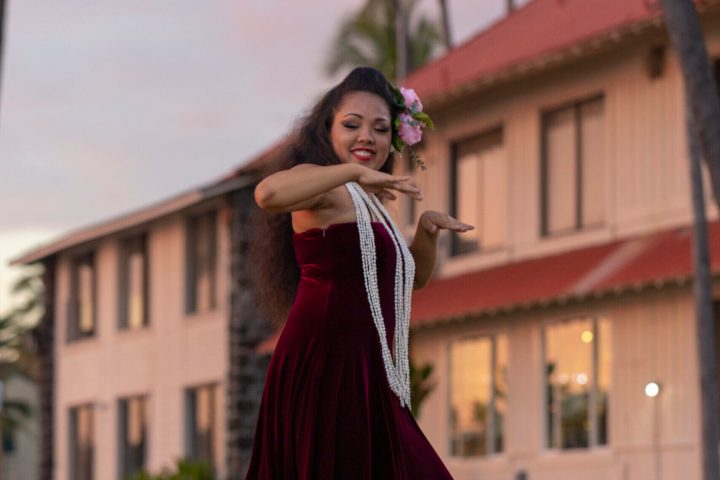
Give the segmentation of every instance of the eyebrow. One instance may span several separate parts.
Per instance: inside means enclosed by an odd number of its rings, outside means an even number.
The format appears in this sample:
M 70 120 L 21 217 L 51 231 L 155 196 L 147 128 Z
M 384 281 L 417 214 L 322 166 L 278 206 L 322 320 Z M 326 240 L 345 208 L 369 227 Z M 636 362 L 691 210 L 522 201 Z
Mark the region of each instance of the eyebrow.
M 351 112 L 351 113 L 346 114 L 345 117 L 353 115 L 352 116 L 360 117 L 358 118 L 362 119 L 364 117 L 360 114 Z M 386 117 L 378 117 L 374 120 L 377 121 L 381 120 L 385 121 L 389 121 L 390 120 Z

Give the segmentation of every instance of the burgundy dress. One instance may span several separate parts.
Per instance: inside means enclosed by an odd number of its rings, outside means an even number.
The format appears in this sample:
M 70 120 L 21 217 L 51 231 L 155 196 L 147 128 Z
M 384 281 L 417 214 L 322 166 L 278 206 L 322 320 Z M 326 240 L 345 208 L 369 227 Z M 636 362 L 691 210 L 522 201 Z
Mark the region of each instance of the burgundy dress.
M 371 315 L 362 270 L 358 231 L 356 223 L 338 223 L 324 230 L 315 228 L 293 235 L 296 257 L 302 272 L 297 294 L 269 365 L 255 436 L 247 480 L 370 480 L 439 480 L 453 479 L 407 409 L 400 406 L 398 398 L 389 388 L 381 355 L 378 334 Z M 376 243 L 380 297 L 389 346 L 394 334 L 394 285 L 395 251 L 390 235 L 380 223 L 372 222 Z

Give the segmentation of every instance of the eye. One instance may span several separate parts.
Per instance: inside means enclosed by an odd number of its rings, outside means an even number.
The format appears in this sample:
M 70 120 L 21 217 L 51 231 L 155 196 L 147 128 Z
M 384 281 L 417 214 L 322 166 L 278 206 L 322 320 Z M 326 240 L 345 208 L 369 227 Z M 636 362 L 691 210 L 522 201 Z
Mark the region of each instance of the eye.
M 359 127 L 356 124 L 352 123 L 343 123 L 343 126 L 346 128 L 351 129 L 355 129 Z
M 389 132 L 389 128 L 385 127 L 380 127 L 376 128 L 376 131 L 383 133 L 385 133 Z

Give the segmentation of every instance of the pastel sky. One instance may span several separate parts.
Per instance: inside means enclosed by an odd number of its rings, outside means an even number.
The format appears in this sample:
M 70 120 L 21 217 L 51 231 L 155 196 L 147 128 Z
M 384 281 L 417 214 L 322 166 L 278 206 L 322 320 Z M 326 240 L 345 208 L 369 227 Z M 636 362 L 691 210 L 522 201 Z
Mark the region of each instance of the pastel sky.
M 19 271 L 7 266 L 8 259 L 66 232 L 112 217 L 219 178 L 277 140 L 326 88 L 338 79 L 325 76 L 323 66 L 340 21 L 364 4 L 364 0 L 203 0 L 106 0 L 100 3 L 83 0 L 10 0 L 8 4 L 0 105 L 0 189 L 4 197 L 0 205 L 0 313 L 11 303 L 7 288 Z M 454 40 L 460 43 L 504 14 L 506 0 L 448 0 Z M 437 1 L 420 0 L 420 8 L 429 15 L 437 16 Z

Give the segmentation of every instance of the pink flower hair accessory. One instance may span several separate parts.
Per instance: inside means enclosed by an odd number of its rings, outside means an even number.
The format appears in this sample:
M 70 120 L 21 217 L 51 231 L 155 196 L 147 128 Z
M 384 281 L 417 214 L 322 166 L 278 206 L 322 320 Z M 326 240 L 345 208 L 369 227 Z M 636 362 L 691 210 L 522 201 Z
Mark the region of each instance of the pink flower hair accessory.
M 395 151 L 402 154 L 403 150 L 407 146 L 411 159 L 425 171 L 425 164 L 411 146 L 420 142 L 422 138 L 422 129 L 428 127 L 434 130 L 434 124 L 428 115 L 422 111 L 423 107 L 421 100 L 417 94 L 413 89 L 401 87 L 399 88 L 395 85 L 389 82 L 390 88 L 393 94 L 395 106 L 401 111 L 394 119 L 395 133 L 392 140 L 392 145 Z

